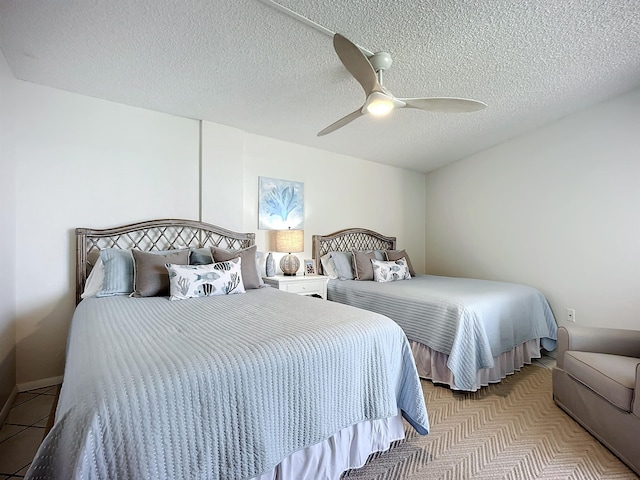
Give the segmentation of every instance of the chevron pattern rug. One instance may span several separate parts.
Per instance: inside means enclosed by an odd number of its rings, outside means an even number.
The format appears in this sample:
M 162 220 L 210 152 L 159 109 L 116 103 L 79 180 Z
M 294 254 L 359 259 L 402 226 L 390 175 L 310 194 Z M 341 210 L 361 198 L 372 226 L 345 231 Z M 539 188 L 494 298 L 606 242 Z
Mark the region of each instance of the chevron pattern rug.
M 553 402 L 551 370 L 535 365 L 527 365 L 519 372 L 504 379 L 501 383 L 491 385 L 473 393 L 463 393 L 422 381 L 431 426 L 430 435 L 420 436 L 412 428 L 405 426 L 406 439 L 396 444 L 388 451 L 373 455 L 363 468 L 346 472 L 341 478 L 348 480 L 489 479 L 638 479 L 636 475 Z

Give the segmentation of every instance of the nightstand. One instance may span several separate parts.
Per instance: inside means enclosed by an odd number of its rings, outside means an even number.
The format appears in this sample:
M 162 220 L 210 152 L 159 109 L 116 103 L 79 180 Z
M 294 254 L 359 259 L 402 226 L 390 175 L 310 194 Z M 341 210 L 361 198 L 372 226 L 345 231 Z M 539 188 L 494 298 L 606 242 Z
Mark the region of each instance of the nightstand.
M 291 276 L 278 275 L 271 277 L 262 277 L 266 284 L 284 291 L 301 295 L 317 295 L 326 300 L 327 298 L 327 284 L 330 277 L 319 275 L 311 275 L 305 276 L 301 275 Z

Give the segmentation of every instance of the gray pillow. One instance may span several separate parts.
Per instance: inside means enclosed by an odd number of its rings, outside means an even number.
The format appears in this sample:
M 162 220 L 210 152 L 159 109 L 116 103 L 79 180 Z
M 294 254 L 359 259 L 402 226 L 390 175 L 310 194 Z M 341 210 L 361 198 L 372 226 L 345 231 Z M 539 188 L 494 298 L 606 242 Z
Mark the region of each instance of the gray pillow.
M 400 259 L 404 257 L 406 259 L 407 265 L 409 269 L 410 274 L 413 278 L 416 274 L 413 268 L 410 260 L 408 255 L 405 250 L 386 250 L 387 261 L 395 261 Z
M 107 248 L 100 251 L 100 255 L 104 268 L 104 277 L 101 289 L 96 293 L 96 297 L 102 297 L 120 295 L 127 295 L 132 293 L 134 289 L 134 266 L 131 251 L 115 248 Z
M 241 250 L 226 250 L 215 246 L 211 247 L 211 253 L 215 262 L 222 262 L 231 260 L 238 257 L 241 257 L 241 274 L 245 289 L 254 289 L 259 288 L 263 283 L 257 265 L 257 245 L 252 246 Z
M 165 264 L 188 265 L 189 257 L 189 249 L 182 249 L 180 250 L 172 250 L 165 253 L 155 252 L 145 252 L 137 250 L 132 250 L 134 265 L 134 297 L 168 296 L 170 283 L 168 274 Z
M 333 260 L 338 278 L 338 279 L 343 280 L 354 280 L 354 275 L 352 267 L 352 254 L 349 252 L 331 252 L 331 259 Z
M 351 252 L 353 253 L 354 276 L 356 280 L 374 280 L 374 275 L 371 259 L 378 259 L 374 251 L 354 251 Z
M 207 265 L 213 263 L 213 257 L 212 259 L 211 249 L 208 247 L 204 247 L 200 248 L 192 248 L 190 252 L 189 265 Z

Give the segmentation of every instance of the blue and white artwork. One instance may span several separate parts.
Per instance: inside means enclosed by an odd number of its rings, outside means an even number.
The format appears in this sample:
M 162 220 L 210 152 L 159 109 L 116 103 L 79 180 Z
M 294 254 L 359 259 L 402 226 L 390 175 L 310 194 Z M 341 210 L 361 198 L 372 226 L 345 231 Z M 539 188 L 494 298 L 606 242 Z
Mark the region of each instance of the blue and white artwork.
M 266 177 L 259 177 L 258 213 L 259 229 L 273 230 L 298 229 L 303 229 L 304 217 L 304 183 Z

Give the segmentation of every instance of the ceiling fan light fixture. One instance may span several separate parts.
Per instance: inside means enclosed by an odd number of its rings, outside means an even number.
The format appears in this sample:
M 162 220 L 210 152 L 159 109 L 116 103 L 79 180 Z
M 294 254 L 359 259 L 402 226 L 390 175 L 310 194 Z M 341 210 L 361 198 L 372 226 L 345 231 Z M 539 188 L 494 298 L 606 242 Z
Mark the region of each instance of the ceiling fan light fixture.
M 383 116 L 389 114 L 396 106 L 392 98 L 380 92 L 372 92 L 368 97 L 363 108 L 363 113 L 368 113 L 377 116 Z
M 376 116 L 382 116 L 390 113 L 393 109 L 408 108 L 428 111 L 451 112 L 472 112 L 486 108 L 487 104 L 475 100 L 453 97 L 397 98 L 382 86 L 382 72 L 391 66 L 392 61 L 390 55 L 384 52 L 375 53 L 367 57 L 359 47 L 343 36 L 337 33 L 333 37 L 334 48 L 340 60 L 346 69 L 363 88 L 366 98 L 365 103 L 357 110 L 348 114 L 319 132 L 317 136 L 323 136 L 345 126 L 361 116 L 369 114 Z

